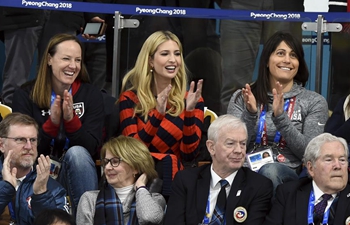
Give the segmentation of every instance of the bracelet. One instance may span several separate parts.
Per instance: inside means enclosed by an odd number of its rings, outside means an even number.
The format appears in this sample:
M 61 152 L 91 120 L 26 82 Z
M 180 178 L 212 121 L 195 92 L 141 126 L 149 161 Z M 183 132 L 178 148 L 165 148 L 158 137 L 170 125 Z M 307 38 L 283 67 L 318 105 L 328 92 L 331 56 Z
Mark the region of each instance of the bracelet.
M 144 188 L 147 190 L 148 190 L 148 187 L 144 186 L 140 186 L 136 188 L 136 193 L 139 189 Z

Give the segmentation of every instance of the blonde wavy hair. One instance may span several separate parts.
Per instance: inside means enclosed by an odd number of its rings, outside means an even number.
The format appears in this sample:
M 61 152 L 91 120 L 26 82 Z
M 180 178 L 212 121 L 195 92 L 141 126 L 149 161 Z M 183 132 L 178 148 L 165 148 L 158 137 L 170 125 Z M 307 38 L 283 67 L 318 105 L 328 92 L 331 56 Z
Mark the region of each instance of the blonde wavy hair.
M 39 108 L 45 108 L 49 109 L 51 104 L 52 82 L 52 77 L 53 75 L 51 67 L 48 64 L 49 60 L 49 56 L 53 57 L 56 54 L 58 45 L 63 42 L 72 40 L 78 43 L 81 49 L 82 54 L 81 57 L 81 69 L 76 79 L 80 79 L 82 83 L 89 83 L 89 76 L 86 68 L 84 64 L 84 57 L 82 44 L 76 36 L 69 34 L 57 34 L 51 38 L 45 51 L 42 58 L 35 83 L 31 95 L 33 102 L 39 106 Z
M 155 108 L 157 104 L 156 98 L 154 96 L 152 90 L 154 83 L 154 76 L 151 71 L 150 58 L 153 58 L 159 46 L 165 42 L 171 40 L 177 43 L 179 47 L 181 55 L 180 55 L 182 63 L 177 74 L 171 82 L 172 88 L 169 95 L 168 100 L 170 108 L 165 112 L 172 116 L 178 116 L 185 108 L 184 98 L 185 96 L 187 84 L 187 79 L 186 68 L 184 63 L 182 46 L 177 36 L 169 31 L 157 31 L 147 38 L 142 47 L 137 58 L 134 68 L 127 73 L 123 79 L 122 84 L 121 93 L 127 90 L 136 91 L 139 102 L 134 109 L 134 114 L 141 114 L 147 120 L 149 111 Z
M 155 167 L 154 161 L 147 147 L 144 143 L 137 139 L 132 137 L 120 135 L 120 136 L 111 139 L 103 145 L 100 155 L 102 160 L 104 159 L 108 150 L 114 156 L 119 157 L 133 169 L 137 170 L 139 175 L 145 173 L 149 181 L 151 181 L 158 177 Z

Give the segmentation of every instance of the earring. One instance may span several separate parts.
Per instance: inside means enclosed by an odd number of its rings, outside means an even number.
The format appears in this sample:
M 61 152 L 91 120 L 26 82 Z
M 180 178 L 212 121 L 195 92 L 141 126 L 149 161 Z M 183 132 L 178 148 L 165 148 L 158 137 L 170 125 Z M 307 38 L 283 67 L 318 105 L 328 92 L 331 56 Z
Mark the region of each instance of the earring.
M 133 174 L 135 179 L 136 175 L 136 174 Z
M 153 73 L 153 69 L 150 69 L 150 73 Z

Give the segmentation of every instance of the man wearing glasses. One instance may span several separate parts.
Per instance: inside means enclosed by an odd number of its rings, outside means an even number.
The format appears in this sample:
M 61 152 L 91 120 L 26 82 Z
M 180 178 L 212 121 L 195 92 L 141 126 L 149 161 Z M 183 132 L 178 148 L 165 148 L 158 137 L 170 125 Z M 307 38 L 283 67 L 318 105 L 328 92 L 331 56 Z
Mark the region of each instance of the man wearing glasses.
M 11 113 L 0 122 L 0 149 L 3 154 L 1 157 L 0 170 L 3 172 L 0 175 L 0 213 L 2 213 L 7 205 L 12 220 L 9 224 L 32 224 L 36 215 L 44 209 L 53 208 L 59 208 L 67 211 L 66 190 L 57 182 L 50 177 L 50 168 L 51 164 L 49 156 L 40 155 L 37 164 L 34 165 L 38 155 L 37 149 L 38 141 L 38 126 L 34 119 L 26 115 L 18 113 Z

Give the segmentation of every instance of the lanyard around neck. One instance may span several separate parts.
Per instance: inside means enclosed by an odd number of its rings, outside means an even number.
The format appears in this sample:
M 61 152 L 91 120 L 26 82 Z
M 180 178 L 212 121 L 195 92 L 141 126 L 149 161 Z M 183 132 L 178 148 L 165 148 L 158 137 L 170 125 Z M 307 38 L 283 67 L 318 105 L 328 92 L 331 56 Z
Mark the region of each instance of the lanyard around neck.
M 255 143 L 258 145 L 262 145 L 264 146 L 268 145 L 267 134 L 266 124 L 266 120 L 267 106 L 262 106 L 261 108 L 261 112 L 259 120 L 257 132 L 256 139 Z M 287 99 L 284 103 L 284 109 L 287 113 L 289 118 L 291 118 L 294 110 L 295 102 L 296 97 L 294 96 L 293 98 Z M 274 143 L 279 144 L 284 147 L 285 145 L 285 141 L 281 136 L 280 132 L 278 131 L 277 130 L 274 139 Z
M 201 225 L 209 224 L 210 222 L 210 190 L 209 193 L 207 202 L 205 214 L 202 222 Z M 224 213 L 223 220 L 224 218 L 224 223 L 222 224 L 226 224 L 226 216 Z
M 315 197 L 314 192 L 315 191 L 311 190 L 310 197 L 309 196 L 308 211 L 308 224 L 314 224 L 313 218 L 313 214 L 315 203 Z M 324 215 L 323 219 L 322 224 L 328 224 L 329 212 L 330 211 L 328 207 L 328 209 L 325 213 L 324 211 Z

